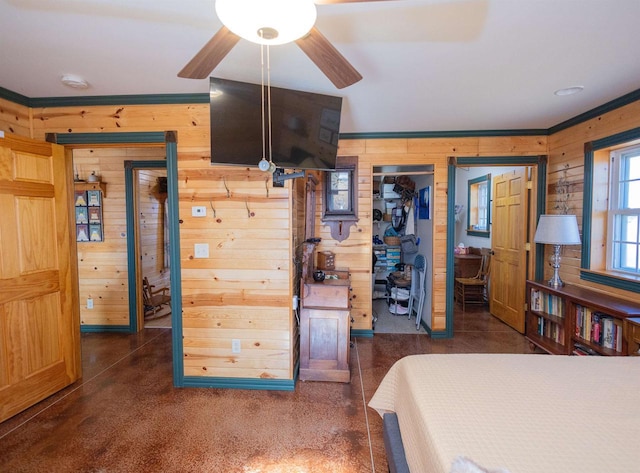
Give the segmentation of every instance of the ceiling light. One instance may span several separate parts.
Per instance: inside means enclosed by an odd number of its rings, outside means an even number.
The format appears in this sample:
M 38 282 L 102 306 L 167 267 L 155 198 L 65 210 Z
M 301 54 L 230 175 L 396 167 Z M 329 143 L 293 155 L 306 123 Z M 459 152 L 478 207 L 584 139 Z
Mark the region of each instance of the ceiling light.
M 79 89 L 85 89 L 89 87 L 89 83 L 83 78 L 77 75 L 71 74 L 66 74 L 61 77 L 61 82 L 65 85 L 72 88 Z
M 584 87 L 582 86 L 574 86 L 557 90 L 553 93 L 557 96 L 564 96 L 576 94 L 582 91 L 583 91 Z
M 315 5 L 312 0 L 217 0 L 215 6 L 218 17 L 227 28 L 239 36 L 255 43 L 273 45 L 283 44 L 294 41 L 308 33 L 315 23 L 317 14 Z

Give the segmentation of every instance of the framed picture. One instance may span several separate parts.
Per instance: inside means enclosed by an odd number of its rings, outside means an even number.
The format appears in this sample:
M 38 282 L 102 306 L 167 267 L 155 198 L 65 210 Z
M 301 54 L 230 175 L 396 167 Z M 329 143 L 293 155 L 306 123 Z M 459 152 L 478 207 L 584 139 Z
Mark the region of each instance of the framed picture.
M 89 226 L 87 225 L 76 225 L 76 241 L 81 242 L 88 242 L 89 240 Z
M 90 190 L 88 191 L 87 192 L 87 205 L 90 206 L 101 206 L 101 192 L 98 190 Z
M 75 206 L 87 206 L 87 195 L 85 191 L 75 191 L 74 196 L 75 194 Z
M 89 224 L 98 224 L 102 223 L 101 212 L 101 207 L 88 207 L 88 220 Z
M 82 206 L 78 206 L 75 208 L 76 218 L 76 224 L 87 224 L 88 222 L 88 218 L 87 207 Z
M 102 225 L 97 224 L 99 225 L 89 225 L 89 240 L 93 242 L 99 242 L 103 241 L 102 226 Z
M 431 217 L 430 213 L 431 207 L 431 203 L 430 199 L 431 195 L 431 186 L 427 186 L 419 190 L 418 209 L 418 219 L 430 219 Z

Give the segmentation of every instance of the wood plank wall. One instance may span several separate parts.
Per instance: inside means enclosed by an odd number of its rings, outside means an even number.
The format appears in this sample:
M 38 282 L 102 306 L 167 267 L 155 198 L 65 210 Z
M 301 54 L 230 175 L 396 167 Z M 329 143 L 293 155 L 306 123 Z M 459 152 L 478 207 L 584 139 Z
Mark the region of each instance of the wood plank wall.
M 178 134 L 179 212 L 183 222 L 180 232 L 185 341 L 185 371 L 187 375 L 292 378 L 291 365 L 295 344 L 295 325 L 291 320 L 292 253 L 294 226 L 291 219 L 294 198 L 289 187 L 273 190 L 259 173 L 242 171 L 230 174 L 210 166 L 208 105 L 181 105 L 72 107 L 33 109 L 8 105 L 5 100 L 0 113 L 0 128 L 8 131 L 11 126 L 17 134 L 43 139 L 46 132 L 107 132 L 176 130 Z M 576 190 L 572 203 L 580 218 L 583 142 L 640 125 L 640 103 L 635 103 L 549 137 L 426 138 L 341 140 L 340 154 L 359 156 L 359 221 L 350 238 L 341 243 L 332 241 L 316 215 L 317 231 L 323 239 L 319 249 L 335 251 L 338 266 L 350 267 L 354 287 L 354 328 L 371 329 L 371 187 L 373 166 L 400 164 L 434 164 L 434 243 L 431 258 L 434 273 L 432 326 L 435 331 L 444 329 L 445 315 L 447 156 L 550 155 L 548 211 L 552 210 L 556 198 L 554 184 L 564 166 Z M 196 224 L 190 217 L 192 204 L 209 205 L 210 200 L 219 214 L 220 222 L 210 217 Z M 193 243 L 210 241 L 213 256 L 210 260 L 193 260 Z M 570 269 L 570 259 L 565 256 L 562 278 L 570 282 L 584 285 Z M 243 351 L 240 357 L 230 354 L 231 338 L 241 338 Z M 12 115 L 33 118 L 26 126 Z M 258 215 L 247 217 L 247 205 Z M 225 179 L 232 195 L 227 199 Z
M 81 324 L 86 325 L 111 326 L 129 325 L 128 274 L 124 160 L 161 160 L 165 158 L 165 148 L 86 148 L 73 150 L 74 169 L 83 180 L 94 171 L 106 185 L 106 197 L 103 195 L 103 242 L 78 242 L 78 264 Z M 87 309 L 87 298 L 93 299 L 94 309 Z
M 384 139 L 340 140 L 339 155 L 358 156 L 358 204 L 359 222 L 351 230 L 349 238 L 340 243 L 331 239 L 329 227 L 322 225 L 320 219 L 320 206 L 318 206 L 316 227 L 320 229 L 319 235 L 322 239 L 317 251 L 333 251 L 336 255 L 336 266 L 350 268 L 353 289 L 352 312 L 354 329 L 370 330 L 372 326 L 372 301 L 371 268 L 373 208 L 372 191 L 373 167 L 385 165 L 434 165 L 434 192 L 433 201 L 434 238 L 431 255 L 426 256 L 433 268 L 432 314 L 431 326 L 434 331 L 441 331 L 446 329 L 446 272 L 447 182 L 448 176 L 447 165 L 449 156 L 534 156 L 546 153 L 547 138 L 543 136 L 524 137 L 448 138 Z
M 33 137 L 31 109 L 27 107 L 12 102 L 5 99 L 0 98 L 0 130 L 21 136 L 28 137 Z
M 583 185 L 584 173 L 584 143 L 607 137 L 625 131 L 640 127 L 640 100 L 549 136 L 549 152 L 547 209 L 548 213 L 561 213 L 559 208 L 566 204 L 568 213 L 577 215 L 580 231 L 582 232 Z M 567 283 L 588 287 L 607 293 L 615 294 L 623 298 L 634 301 L 638 301 L 638 294 L 586 281 L 580 279 L 581 245 L 563 248 L 561 271 L 561 278 Z M 599 202 L 606 202 L 609 197 L 601 192 L 596 198 Z M 544 270 L 546 279 L 552 275 L 548 267 Z M 602 230 L 594 224 L 593 233 Z M 547 258 L 550 254 L 550 248 L 545 248 Z M 595 175 L 595 179 L 607 177 Z M 565 182 L 566 186 L 558 185 Z

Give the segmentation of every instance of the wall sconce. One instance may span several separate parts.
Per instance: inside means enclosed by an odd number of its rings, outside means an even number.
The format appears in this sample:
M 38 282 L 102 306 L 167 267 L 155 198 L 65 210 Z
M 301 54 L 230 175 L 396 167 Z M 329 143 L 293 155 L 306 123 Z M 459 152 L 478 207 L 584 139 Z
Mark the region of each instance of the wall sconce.
M 576 216 L 574 215 L 541 215 L 539 220 L 534 239 L 535 243 L 554 245 L 554 251 L 550 258 L 549 263 L 554 272 L 552 278 L 548 281 L 548 285 L 555 288 L 565 286 L 559 275 L 559 271 L 561 259 L 560 254 L 560 249 L 561 245 L 575 245 L 581 243 Z

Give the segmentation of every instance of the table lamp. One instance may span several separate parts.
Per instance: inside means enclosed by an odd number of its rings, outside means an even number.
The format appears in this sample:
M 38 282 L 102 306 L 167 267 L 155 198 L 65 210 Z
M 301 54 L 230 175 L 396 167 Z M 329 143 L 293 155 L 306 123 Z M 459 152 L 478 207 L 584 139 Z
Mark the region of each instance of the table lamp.
M 559 275 L 559 271 L 561 259 L 560 254 L 560 249 L 561 245 L 575 245 L 581 243 L 576 216 L 574 215 L 541 215 L 539 220 L 534 239 L 535 243 L 548 244 L 554 245 L 554 250 L 549 261 L 550 265 L 553 269 L 553 277 L 548 281 L 548 285 L 556 288 L 565 286 Z

